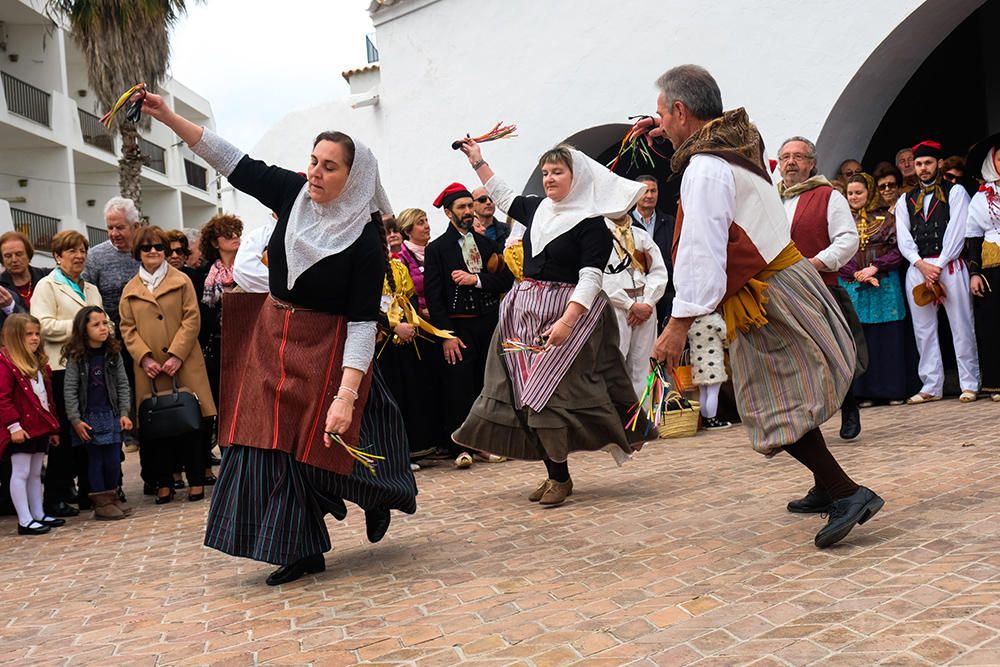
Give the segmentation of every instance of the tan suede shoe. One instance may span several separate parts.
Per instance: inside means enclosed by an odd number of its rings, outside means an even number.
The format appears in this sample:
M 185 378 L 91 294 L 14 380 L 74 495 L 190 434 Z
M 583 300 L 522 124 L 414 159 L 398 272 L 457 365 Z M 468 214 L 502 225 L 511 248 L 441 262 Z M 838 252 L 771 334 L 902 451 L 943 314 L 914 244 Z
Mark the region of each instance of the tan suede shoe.
M 549 483 L 556 484 L 555 480 L 546 479 L 542 483 L 533 493 L 528 496 L 529 501 L 534 502 L 539 502 L 549 487 Z M 572 495 L 573 486 L 571 478 L 568 483 L 569 487 L 568 493 L 565 495 L 569 496 Z
M 564 502 L 568 496 L 572 494 L 572 480 L 562 483 L 552 480 L 548 480 L 548 487 L 542 496 L 539 502 L 543 505 L 558 505 Z

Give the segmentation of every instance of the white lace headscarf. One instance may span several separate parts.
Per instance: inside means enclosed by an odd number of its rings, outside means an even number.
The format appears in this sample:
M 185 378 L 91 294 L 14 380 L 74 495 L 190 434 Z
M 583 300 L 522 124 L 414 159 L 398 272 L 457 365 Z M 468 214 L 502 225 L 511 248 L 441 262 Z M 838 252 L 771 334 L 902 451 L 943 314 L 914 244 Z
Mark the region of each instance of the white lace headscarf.
M 392 215 L 392 209 L 381 183 L 377 161 L 371 149 L 354 139 L 355 151 L 353 164 L 343 189 L 334 201 L 321 204 L 314 202 L 309 194 L 308 182 L 304 184 L 291 209 L 286 231 L 285 242 L 288 269 L 287 286 L 290 291 L 300 276 L 319 261 L 343 251 L 356 241 L 371 219 L 371 214 L 378 211 L 385 215 Z
M 555 202 L 547 197 L 541 202 L 532 221 L 530 232 L 532 256 L 538 256 L 549 242 L 568 231 L 584 220 L 593 217 L 619 218 L 629 212 L 646 191 L 646 184 L 622 178 L 576 149 L 569 149 L 572 157 L 572 183 L 570 191 L 562 201 Z

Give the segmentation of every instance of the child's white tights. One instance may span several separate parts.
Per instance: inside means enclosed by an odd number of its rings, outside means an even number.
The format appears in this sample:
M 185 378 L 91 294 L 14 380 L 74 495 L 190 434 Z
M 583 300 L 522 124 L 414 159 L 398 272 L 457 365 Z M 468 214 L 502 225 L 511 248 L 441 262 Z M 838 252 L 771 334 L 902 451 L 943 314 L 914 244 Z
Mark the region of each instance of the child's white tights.
M 19 523 L 26 527 L 34 520 L 39 520 L 44 517 L 41 473 L 44 457 L 44 453 L 15 453 L 11 455 L 12 471 L 10 485 L 10 493 L 11 499 L 17 513 Z
M 700 413 L 706 419 L 716 417 L 721 384 L 710 384 L 708 385 L 699 385 L 699 391 Z

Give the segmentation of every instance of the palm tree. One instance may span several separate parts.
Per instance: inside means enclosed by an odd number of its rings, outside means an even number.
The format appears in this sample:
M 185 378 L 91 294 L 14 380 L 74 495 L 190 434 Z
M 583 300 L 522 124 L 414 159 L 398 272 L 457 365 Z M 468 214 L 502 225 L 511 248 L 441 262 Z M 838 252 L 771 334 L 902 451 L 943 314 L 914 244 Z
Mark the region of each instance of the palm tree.
M 145 82 L 149 90 L 156 91 L 165 76 L 169 59 L 169 29 L 186 11 L 185 0 L 47 0 L 46 13 L 56 24 L 65 21 L 75 42 L 83 52 L 87 65 L 89 82 L 102 106 L 109 110 L 124 91 L 139 82 Z M 125 120 L 123 112 L 116 116 L 114 127 L 122 136 L 122 155 L 119 161 L 119 185 L 122 196 L 132 198 L 141 209 L 141 167 L 144 161 L 139 145 L 138 126 Z M 149 119 L 144 117 L 140 122 L 146 130 L 149 126 Z

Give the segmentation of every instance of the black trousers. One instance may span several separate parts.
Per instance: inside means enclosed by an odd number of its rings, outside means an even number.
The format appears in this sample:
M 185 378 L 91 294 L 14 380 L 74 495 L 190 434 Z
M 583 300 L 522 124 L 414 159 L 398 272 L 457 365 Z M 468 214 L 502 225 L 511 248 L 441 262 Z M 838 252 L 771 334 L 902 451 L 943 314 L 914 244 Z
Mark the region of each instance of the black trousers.
M 55 406 L 59 425 L 60 446 L 49 447 L 45 476 L 44 491 L 44 501 L 46 505 L 54 505 L 60 501 L 69 502 L 73 500 L 71 493 L 74 481 L 78 479 L 78 488 L 80 496 L 85 498 L 90 491 L 87 479 L 88 473 L 88 465 L 85 447 L 73 447 L 71 443 L 72 428 L 66 415 L 64 395 L 65 370 L 57 370 L 52 373 L 53 396 L 49 398 Z
M 205 477 L 204 438 L 205 421 L 202 421 L 202 428 L 195 432 L 173 438 L 157 439 L 143 437 L 142 447 L 147 450 L 147 462 L 150 466 L 154 482 L 160 488 L 173 486 L 173 474 L 176 463 L 183 464 L 189 486 L 203 486 Z
M 442 411 L 444 424 L 449 435 L 455 431 L 464 421 L 483 388 L 487 356 L 491 353 L 491 340 L 498 321 L 498 313 L 471 318 L 452 318 L 452 327 L 454 335 L 460 339 L 466 347 L 461 350 L 462 360 L 453 365 L 446 362 L 443 365 L 442 374 L 444 406 Z M 452 447 L 457 448 L 453 442 Z

